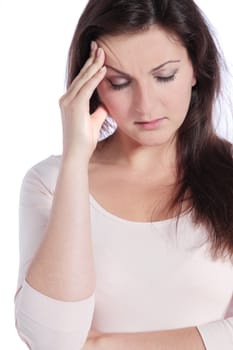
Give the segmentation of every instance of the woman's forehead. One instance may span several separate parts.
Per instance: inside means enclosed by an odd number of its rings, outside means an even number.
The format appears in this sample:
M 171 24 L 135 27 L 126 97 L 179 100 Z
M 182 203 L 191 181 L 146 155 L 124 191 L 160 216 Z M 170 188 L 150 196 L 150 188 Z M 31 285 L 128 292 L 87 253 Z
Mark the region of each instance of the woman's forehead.
M 101 37 L 97 41 L 98 45 L 104 49 L 106 58 L 106 64 L 113 65 L 117 65 L 118 68 L 130 70 L 137 66 L 137 68 L 147 66 L 148 70 L 152 66 L 161 64 L 166 61 L 171 60 L 180 60 L 186 58 L 187 54 L 186 50 L 177 38 L 164 30 L 154 25 L 152 28 L 141 32 L 111 36 L 111 35 Z

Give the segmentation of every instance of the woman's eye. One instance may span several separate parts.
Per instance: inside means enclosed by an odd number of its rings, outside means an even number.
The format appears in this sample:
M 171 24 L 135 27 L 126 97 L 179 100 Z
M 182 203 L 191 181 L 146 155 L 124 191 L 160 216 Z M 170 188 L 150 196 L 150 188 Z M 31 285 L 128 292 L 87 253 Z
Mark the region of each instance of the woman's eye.
M 164 83 L 169 82 L 174 80 L 176 76 L 176 73 L 173 74 L 169 76 L 155 76 L 154 78 L 159 82 Z
M 120 90 L 126 87 L 130 84 L 130 82 L 122 79 L 121 79 L 120 78 L 118 83 L 114 82 L 109 79 L 108 80 L 111 86 L 114 90 Z M 121 84 L 120 82 L 121 81 Z
M 111 83 L 112 88 L 116 90 L 120 90 L 128 86 L 129 84 L 130 83 L 120 84 L 121 85 L 117 84 L 113 84 Z

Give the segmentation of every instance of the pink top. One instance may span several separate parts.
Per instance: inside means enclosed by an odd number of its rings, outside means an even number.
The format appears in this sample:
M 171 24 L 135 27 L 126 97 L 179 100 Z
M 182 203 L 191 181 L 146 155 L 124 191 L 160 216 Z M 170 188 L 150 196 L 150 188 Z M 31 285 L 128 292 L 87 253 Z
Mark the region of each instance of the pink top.
M 201 227 L 194 227 L 189 213 L 184 213 L 180 219 L 176 236 L 176 219 L 150 223 L 127 221 L 108 212 L 90 194 L 90 203 L 92 226 L 92 235 L 97 282 L 95 293 L 85 300 L 74 302 L 64 302 L 45 296 L 31 287 L 25 280 L 26 271 L 42 238 L 48 219 L 60 163 L 60 156 L 52 156 L 33 167 L 26 175 L 22 185 L 20 201 L 20 262 L 17 293 L 15 299 L 15 310 L 16 326 L 20 336 L 32 350 L 79 350 L 84 345 L 91 327 L 101 332 L 119 333 L 155 331 L 197 326 L 205 344 L 207 350 L 233 350 L 233 267 L 230 261 L 213 261 L 208 253 L 208 243 L 206 243 L 206 231 Z

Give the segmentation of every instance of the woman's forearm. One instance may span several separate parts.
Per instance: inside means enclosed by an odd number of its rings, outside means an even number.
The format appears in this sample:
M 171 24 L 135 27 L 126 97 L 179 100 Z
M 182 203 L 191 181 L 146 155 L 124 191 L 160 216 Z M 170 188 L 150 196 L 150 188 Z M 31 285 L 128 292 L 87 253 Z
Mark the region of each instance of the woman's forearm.
M 160 331 L 151 332 L 129 333 L 118 333 L 104 334 L 96 340 L 95 349 L 98 350 L 142 350 L 205 350 L 205 346 L 199 333 L 196 327 L 189 327 L 180 329 Z
M 36 254 L 27 274 L 26 279 L 31 286 L 46 295 L 59 300 L 68 301 L 75 301 L 83 299 L 91 295 L 94 289 L 95 279 L 90 228 L 89 199 L 88 174 L 88 162 L 82 159 L 81 153 L 79 159 L 63 159 L 61 165 L 58 177 L 51 211 L 48 226 L 43 241 Z

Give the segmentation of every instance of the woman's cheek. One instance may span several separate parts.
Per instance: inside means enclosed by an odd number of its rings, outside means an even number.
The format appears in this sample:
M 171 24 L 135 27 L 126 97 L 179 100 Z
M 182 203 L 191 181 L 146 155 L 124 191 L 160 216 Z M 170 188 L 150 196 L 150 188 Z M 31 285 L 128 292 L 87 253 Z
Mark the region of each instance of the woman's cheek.
M 112 117 L 118 119 L 118 117 L 120 117 L 125 116 L 127 109 L 127 102 L 124 95 L 121 91 L 116 91 L 108 89 L 102 88 L 101 87 L 97 89 L 98 95 L 101 101 L 106 107 Z

